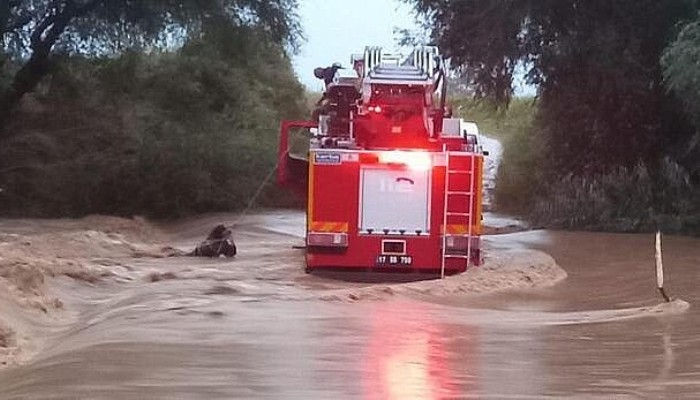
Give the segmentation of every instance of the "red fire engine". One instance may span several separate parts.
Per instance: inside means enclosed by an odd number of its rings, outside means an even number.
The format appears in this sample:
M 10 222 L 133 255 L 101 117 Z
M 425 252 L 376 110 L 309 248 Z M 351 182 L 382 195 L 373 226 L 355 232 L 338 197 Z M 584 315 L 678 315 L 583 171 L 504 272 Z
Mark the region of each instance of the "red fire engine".
M 477 125 L 447 115 L 445 73 L 444 63 L 435 47 L 418 47 L 407 57 L 388 54 L 377 47 L 367 47 L 363 54 L 352 56 L 352 70 L 332 68 L 332 82 L 327 82 L 326 90 L 312 121 L 284 121 L 281 126 L 278 181 L 282 185 L 303 185 L 308 197 L 306 237 L 306 257 L 307 271 L 324 268 L 339 268 L 390 271 L 439 271 L 442 275 L 465 271 L 469 266 L 481 264 L 480 249 L 483 153 L 479 144 Z M 289 133 L 292 128 L 309 129 L 308 158 L 301 160 L 289 154 Z

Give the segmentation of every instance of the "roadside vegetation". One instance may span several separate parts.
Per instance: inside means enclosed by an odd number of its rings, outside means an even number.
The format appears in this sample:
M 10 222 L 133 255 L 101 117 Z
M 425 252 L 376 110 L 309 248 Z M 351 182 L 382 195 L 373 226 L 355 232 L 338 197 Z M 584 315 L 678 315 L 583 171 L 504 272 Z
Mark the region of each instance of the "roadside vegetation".
M 506 2 L 491 0 L 467 0 L 459 2 L 437 2 L 418 0 L 406 0 L 429 22 L 431 41 L 437 44 L 468 81 L 479 102 L 470 104 L 467 114 L 481 124 L 482 130 L 502 139 L 506 150 L 497 185 L 496 206 L 499 210 L 520 213 L 536 225 L 549 227 L 625 231 L 651 230 L 658 227 L 673 232 L 700 233 L 700 109 L 700 67 L 700 2 L 694 0 L 644 1 L 635 0 L 578 2 L 562 0 Z M 512 81 L 516 71 L 537 88 L 537 99 L 513 99 Z
M 570 229 L 581 228 L 595 230 L 628 232 L 652 230 L 660 226 L 666 231 L 684 233 L 700 233 L 700 211 L 697 206 L 700 196 L 687 170 L 669 158 L 662 160 L 660 168 L 653 172 L 641 164 L 628 168 L 621 167 L 611 172 L 590 178 L 568 175 L 554 182 L 540 182 L 541 176 L 548 169 L 547 160 L 543 158 L 546 141 L 536 130 L 537 98 L 513 98 L 507 109 L 499 109 L 492 102 L 460 98 L 451 100 L 460 117 L 477 122 L 482 133 L 499 140 L 504 147 L 503 158 L 499 169 L 495 191 L 496 211 L 523 216 L 534 225 Z M 537 190 L 547 190 L 543 194 Z
M 94 213 L 171 217 L 200 212 L 237 209 L 245 206 L 275 164 L 276 138 L 280 118 L 304 118 L 315 96 L 306 94 L 292 72 L 289 58 L 301 39 L 296 0 L 148 1 L 104 0 L 9 0 L 0 3 L 0 213 L 4 215 L 73 216 Z M 438 45 L 457 71 L 461 88 L 476 100 L 456 100 L 457 111 L 503 142 L 505 154 L 498 178 L 496 205 L 498 210 L 519 213 L 540 226 L 633 231 L 661 227 L 671 231 L 700 233 L 700 3 L 696 0 L 622 0 L 618 1 L 530 0 L 507 2 L 493 0 L 435 1 L 403 0 L 413 5 L 430 30 L 430 42 Z M 539 90 L 536 99 L 513 99 L 512 81 L 516 71 Z M 259 204 L 283 205 L 295 202 L 270 184 L 263 193 Z
M 232 2 L 183 2 L 187 8 L 178 19 L 154 2 L 94 2 L 96 7 L 73 18 L 44 61 L 34 61 L 33 41 L 15 42 L 10 37 L 34 34 L 32 22 L 15 29 L 14 34 L 6 34 L 0 87 L 5 103 L 0 139 L 0 212 L 5 215 L 38 216 L 75 216 L 95 213 L 173 217 L 194 213 L 238 209 L 245 206 L 275 166 L 279 119 L 304 117 L 307 112 L 304 91 L 294 75 L 289 57 L 297 35 L 293 13 L 280 19 L 271 2 L 242 1 Z M 58 15 L 71 11 L 57 5 L 71 2 L 14 2 L 10 20 L 17 26 L 31 17 L 41 22 L 41 13 L 31 8 L 40 3 Z M 269 182 L 257 204 L 288 205 L 295 202 Z M 224 8 L 235 4 L 241 7 L 239 13 L 259 16 L 242 20 Z M 134 19 L 132 12 L 143 12 L 157 28 L 151 34 L 146 20 Z M 166 27 L 179 33 L 177 42 L 161 39 Z M 28 73 L 34 74 L 35 85 L 20 95 Z M 199 20 L 200 11 L 210 12 L 209 20 Z M 281 1 L 276 4 L 294 8 L 295 2 Z M 131 30 L 108 35 L 110 28 Z M 85 36 L 71 34 L 86 26 Z M 31 68 L 31 62 L 40 62 L 42 69 Z M 105 35 L 92 32 L 101 26 Z M 149 10 L 130 10 L 153 5 Z
M 453 107 L 460 117 L 477 122 L 479 128 L 482 133 L 499 140 L 503 146 L 503 154 L 498 173 L 495 191 L 496 209 L 501 212 L 516 214 L 523 214 L 527 212 L 533 197 L 536 184 L 536 177 L 533 173 L 536 169 L 537 156 L 539 149 L 536 142 L 536 133 L 533 126 L 536 109 L 536 100 L 532 98 L 514 98 L 507 109 L 499 108 L 492 102 L 461 98 L 452 100 Z

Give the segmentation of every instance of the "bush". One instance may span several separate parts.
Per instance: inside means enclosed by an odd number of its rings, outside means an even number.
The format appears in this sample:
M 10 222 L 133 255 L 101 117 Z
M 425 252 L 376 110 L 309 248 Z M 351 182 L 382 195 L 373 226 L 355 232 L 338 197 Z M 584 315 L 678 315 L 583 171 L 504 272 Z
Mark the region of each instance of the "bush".
M 115 59 L 64 58 L 58 61 L 55 72 L 34 95 L 27 97 L 9 128 L 21 131 L 0 146 L 0 207 L 5 215 L 73 216 L 95 213 L 128 215 L 143 214 L 160 217 L 170 217 L 199 212 L 236 209 L 245 206 L 275 165 L 279 119 L 297 118 L 307 113 L 303 89 L 294 76 L 289 59 L 282 48 L 265 40 L 265 36 L 251 30 L 232 28 L 221 37 L 210 35 L 191 41 L 178 51 L 153 53 L 132 52 Z M 268 206 L 290 204 L 288 197 L 269 184 L 262 198 Z
M 548 185 L 543 184 L 544 192 L 536 198 L 531 218 L 534 223 L 552 227 L 569 228 L 609 229 L 615 227 L 625 231 L 638 230 L 643 223 L 649 222 L 651 216 L 652 194 L 653 186 L 647 170 L 644 166 L 639 165 L 630 171 L 625 168 L 620 168 L 608 174 L 590 178 L 577 177 L 569 175 Z
M 532 222 L 539 225 L 558 228 L 632 232 L 660 229 L 670 232 L 697 233 L 697 222 L 700 215 L 699 194 L 690 181 L 688 174 L 677 164 L 668 159 L 664 159 L 659 167 L 654 170 L 640 164 L 630 169 L 621 167 L 609 173 L 587 178 L 571 176 L 546 184 L 540 183 L 542 190 L 536 198 L 533 209 L 529 217 Z
M 682 166 L 670 158 L 664 158 L 656 166 L 647 166 L 641 163 L 629 168 L 617 167 L 607 172 L 581 176 L 570 174 L 560 177 L 547 159 L 543 159 L 548 144 L 544 137 L 538 133 L 536 126 L 537 105 L 533 99 L 515 99 L 507 110 L 500 110 L 488 103 L 457 98 L 455 103 L 461 117 L 478 122 L 481 132 L 500 140 L 504 148 L 495 191 L 496 201 L 496 211 L 518 214 L 538 226 L 565 229 L 581 229 L 615 231 L 647 231 L 659 228 L 669 232 L 700 233 L 700 194 L 690 173 Z

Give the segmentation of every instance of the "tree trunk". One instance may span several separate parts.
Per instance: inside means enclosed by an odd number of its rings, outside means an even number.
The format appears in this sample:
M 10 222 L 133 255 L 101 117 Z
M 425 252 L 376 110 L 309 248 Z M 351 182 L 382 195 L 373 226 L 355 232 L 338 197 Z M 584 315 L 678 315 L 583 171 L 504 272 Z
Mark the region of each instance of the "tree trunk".
M 23 96 L 35 89 L 40 82 L 50 71 L 50 54 L 53 47 L 70 22 L 75 18 L 88 12 L 98 4 L 96 0 L 91 1 L 79 7 L 69 0 L 64 4 L 62 9 L 57 9 L 55 14 L 49 15 L 39 22 L 31 36 L 31 46 L 32 54 L 29 59 L 15 75 L 12 83 L 8 89 L 0 94 L 0 140 L 13 135 L 6 128 L 12 113 L 19 104 Z
M 50 63 L 48 55 L 40 52 L 34 52 L 28 61 L 15 75 L 11 86 L 1 95 L 0 102 L 0 137 L 7 137 L 11 135 L 5 128 L 10 120 L 11 115 L 25 94 L 31 91 L 37 86 L 44 76 L 48 74 Z

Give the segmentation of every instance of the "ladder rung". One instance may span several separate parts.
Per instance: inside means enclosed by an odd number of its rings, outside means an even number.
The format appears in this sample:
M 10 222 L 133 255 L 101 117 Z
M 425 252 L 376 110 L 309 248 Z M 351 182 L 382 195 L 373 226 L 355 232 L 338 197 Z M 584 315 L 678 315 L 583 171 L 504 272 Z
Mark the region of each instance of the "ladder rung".
M 447 195 L 461 195 L 468 196 L 473 195 L 473 192 L 469 191 L 447 191 Z
M 472 171 L 468 170 L 448 170 L 448 173 L 453 174 L 467 174 L 467 175 L 472 173 Z
M 447 215 L 456 216 L 462 216 L 467 217 L 471 215 L 471 213 L 455 212 L 447 212 Z
M 462 237 L 467 238 L 475 235 L 471 234 L 473 235 L 467 234 L 448 234 L 445 236 L 450 237 Z
M 446 254 L 443 256 L 446 258 L 454 258 L 465 259 L 469 259 L 470 257 L 471 256 L 464 255 Z

